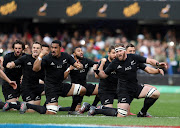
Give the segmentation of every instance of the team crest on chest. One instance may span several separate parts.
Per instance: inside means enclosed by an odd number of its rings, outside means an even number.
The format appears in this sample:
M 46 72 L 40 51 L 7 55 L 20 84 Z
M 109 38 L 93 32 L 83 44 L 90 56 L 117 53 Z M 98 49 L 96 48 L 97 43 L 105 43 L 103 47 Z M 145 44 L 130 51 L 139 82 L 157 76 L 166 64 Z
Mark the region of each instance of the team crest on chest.
M 135 60 L 131 61 L 131 65 L 135 65 L 137 63 L 134 61 Z
M 67 63 L 67 60 L 65 58 L 63 61 L 63 64 Z
M 85 64 L 85 68 L 88 68 L 88 64 Z

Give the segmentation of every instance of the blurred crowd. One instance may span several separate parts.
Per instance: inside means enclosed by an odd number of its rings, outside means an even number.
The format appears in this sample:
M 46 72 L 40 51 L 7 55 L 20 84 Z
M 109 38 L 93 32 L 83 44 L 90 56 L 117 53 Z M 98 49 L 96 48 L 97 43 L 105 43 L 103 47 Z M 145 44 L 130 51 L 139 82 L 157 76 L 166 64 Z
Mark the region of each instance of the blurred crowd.
M 112 45 L 118 43 L 122 43 L 125 45 L 131 43 L 135 45 L 137 54 L 139 54 L 145 57 L 153 58 L 161 62 L 167 62 L 168 66 L 166 73 L 170 75 L 175 74 L 180 74 L 180 46 L 179 41 L 176 36 L 176 30 L 168 30 L 164 36 L 159 32 L 155 33 L 155 37 L 153 37 L 151 32 L 146 29 L 140 33 L 137 34 L 133 40 L 128 39 L 128 36 L 124 34 L 123 30 L 117 28 L 112 34 L 112 31 L 108 31 L 107 29 L 103 29 L 99 30 L 95 29 L 90 30 L 90 29 L 79 32 L 78 30 L 71 32 L 67 30 L 61 31 L 57 31 L 56 35 L 52 37 L 51 33 L 46 33 L 42 36 L 40 30 L 36 27 L 32 33 L 27 30 L 23 33 L 19 33 L 16 28 L 13 33 L 9 34 L 4 33 L 0 33 L 0 52 L 2 56 L 12 51 L 12 43 L 17 40 L 23 41 L 26 45 L 25 53 L 31 53 L 31 47 L 33 42 L 35 41 L 50 45 L 53 39 L 57 39 L 62 41 L 62 52 L 67 52 L 71 55 L 72 48 L 78 46 L 82 46 L 84 52 L 84 56 L 93 60 L 98 61 L 103 57 L 107 57 L 108 48 Z

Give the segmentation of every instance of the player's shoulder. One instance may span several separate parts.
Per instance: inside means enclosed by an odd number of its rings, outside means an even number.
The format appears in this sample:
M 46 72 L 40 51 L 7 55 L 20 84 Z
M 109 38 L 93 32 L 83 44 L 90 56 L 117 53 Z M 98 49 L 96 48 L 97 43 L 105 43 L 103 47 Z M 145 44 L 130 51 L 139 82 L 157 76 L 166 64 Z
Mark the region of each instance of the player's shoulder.
M 116 65 L 120 63 L 120 61 L 116 58 L 109 64 L 114 65 Z
M 61 55 L 64 56 L 71 56 L 66 52 L 61 52 Z
M 4 57 L 10 57 L 14 56 L 14 52 L 9 52 L 11 53 L 7 53 Z
M 52 54 L 50 53 L 42 58 L 44 59 L 42 60 L 50 60 L 52 58 Z

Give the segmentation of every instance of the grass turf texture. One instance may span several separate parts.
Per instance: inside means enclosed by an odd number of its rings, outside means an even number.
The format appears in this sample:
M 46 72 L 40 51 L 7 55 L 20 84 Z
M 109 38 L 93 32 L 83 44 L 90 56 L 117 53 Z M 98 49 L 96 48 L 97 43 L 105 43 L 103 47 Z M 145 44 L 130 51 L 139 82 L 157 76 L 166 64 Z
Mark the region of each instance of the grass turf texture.
M 107 117 L 102 115 L 98 115 L 91 117 L 87 117 L 87 113 L 84 114 L 79 116 L 69 116 L 68 117 L 67 112 L 58 112 L 57 115 L 41 115 L 35 112 L 36 113 L 29 113 L 21 114 L 17 111 L 0 112 L 0 123 L 25 123 L 32 124 L 30 123 L 37 124 L 35 123 L 41 124 L 45 124 L 49 123 L 54 124 L 88 124 L 109 125 L 142 125 L 147 126 L 151 125 L 156 126 L 180 126 L 180 94 L 161 94 L 161 95 L 158 101 L 152 106 L 148 112 L 154 116 L 153 118 L 138 118 L 135 116 L 131 116 L 124 118 L 111 117 Z M 143 104 L 144 99 L 139 99 L 141 100 L 134 100 L 131 105 L 131 112 L 137 114 L 141 108 Z M 59 104 L 64 107 L 72 105 L 71 104 L 72 99 L 71 97 L 65 98 L 60 97 L 59 100 Z M 90 97 L 84 97 L 84 98 L 83 102 L 87 102 L 92 103 L 94 99 L 94 96 Z M 0 93 L 0 99 L 4 100 L 2 93 Z M 43 96 L 42 99 L 42 104 L 43 104 L 45 100 L 45 96 Z M 116 107 L 117 101 L 118 100 L 115 100 L 114 107 Z M 21 102 L 21 97 L 20 100 Z

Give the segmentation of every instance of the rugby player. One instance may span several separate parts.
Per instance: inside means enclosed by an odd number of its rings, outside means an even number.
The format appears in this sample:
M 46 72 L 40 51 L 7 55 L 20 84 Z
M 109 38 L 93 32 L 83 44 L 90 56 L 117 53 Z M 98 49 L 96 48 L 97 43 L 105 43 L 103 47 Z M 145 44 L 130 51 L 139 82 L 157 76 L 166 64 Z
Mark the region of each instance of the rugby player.
M 9 84 L 7 81 L 3 80 L 2 85 L 2 91 L 6 102 L 11 102 L 13 106 L 14 103 L 15 105 L 20 104 L 18 101 L 18 99 L 20 95 L 20 79 L 22 75 L 22 69 L 21 65 L 17 65 L 15 68 L 11 69 L 7 68 L 7 63 L 11 62 L 16 60 L 23 55 L 24 55 L 23 51 L 25 48 L 25 47 L 24 43 L 18 40 L 17 40 L 13 43 L 12 47 L 14 51 L 5 55 L 4 58 L 3 63 L 4 71 L 7 76 L 10 80 L 15 81 L 17 85 L 17 88 L 15 89 L 10 85 Z
M 34 42 L 32 46 L 32 54 L 27 54 L 21 57 L 14 61 L 10 62 L 5 66 L 10 69 L 14 68 L 18 65 L 20 65 L 22 67 L 23 75 L 21 87 L 22 97 L 23 101 L 33 104 L 40 105 L 41 95 L 41 94 L 44 90 L 44 86 L 39 85 L 39 79 L 44 79 L 44 70 L 39 70 L 41 71 L 36 72 L 32 70 L 33 66 L 33 65 L 35 61 L 38 57 L 41 52 L 41 44 L 37 42 Z M 2 109 L 7 109 L 12 108 L 10 107 L 12 106 L 8 105 Z M 34 112 L 31 110 L 29 110 L 29 112 Z M 20 104 L 18 109 L 19 110 L 20 108 Z M 7 104 L 9 103 L 8 101 Z
M 72 52 L 75 60 L 82 64 L 83 65 L 83 69 L 79 70 L 76 68 L 75 68 L 72 66 L 69 67 L 64 74 L 65 79 L 67 78 L 68 74 L 70 74 L 71 82 L 72 83 L 79 84 L 85 87 L 86 89 L 86 96 L 95 95 L 99 94 L 98 93 L 98 85 L 90 84 L 92 83 L 87 83 L 86 80 L 87 74 L 90 68 L 93 67 L 94 64 L 98 64 L 98 62 L 95 62 L 89 59 L 84 57 L 83 54 L 82 48 L 80 47 L 75 47 Z M 76 107 L 77 112 L 81 106 L 81 101 L 82 103 L 83 97 L 81 96 L 73 96 L 73 102 L 71 107 Z M 95 104 L 94 102 L 93 106 Z M 61 107 L 60 109 L 62 109 Z M 97 101 L 97 98 L 96 99 Z
M 41 68 L 44 68 L 45 72 L 45 89 L 46 101 L 46 105 L 44 106 L 35 105 L 24 102 L 21 103 L 21 106 L 20 113 L 25 113 L 26 109 L 32 109 L 40 113 L 41 114 L 56 114 L 58 110 L 58 100 L 59 96 L 66 97 L 66 96 L 81 95 L 81 96 L 85 94 L 86 93 L 86 89 L 82 86 L 79 84 L 72 84 L 62 83 L 64 79 L 64 73 L 67 68 L 68 63 L 69 64 L 72 65 L 78 69 L 83 69 L 83 65 L 75 61 L 73 57 L 68 54 L 64 52 L 61 52 L 61 41 L 57 40 L 54 40 L 51 45 L 51 54 L 50 52 L 47 56 L 46 54 L 49 52 L 43 50 L 38 57 L 34 63 L 33 70 L 37 72 L 41 70 Z
M 141 56 L 134 54 L 127 54 L 125 48 L 123 44 L 117 44 L 115 47 L 116 55 L 116 59 L 114 59 L 110 65 L 105 69 L 105 71 L 97 69 L 97 65 L 93 67 L 95 72 L 100 78 L 104 79 L 108 77 L 112 71 L 116 71 L 118 78 L 117 92 L 118 98 L 118 106 L 117 113 L 115 109 L 104 109 L 107 111 L 114 113 L 114 116 L 120 117 L 124 117 L 127 116 L 128 112 L 127 112 L 130 105 L 130 104 L 134 98 L 144 98 L 146 97 L 151 99 L 146 103 L 138 114 L 138 117 L 147 117 L 147 111 L 155 102 L 159 97 L 160 95 L 159 91 L 149 86 L 145 86 L 138 84 L 137 78 L 137 73 L 138 67 L 140 63 L 146 63 L 163 68 L 167 68 L 167 67 L 166 63 L 162 62 L 160 63 L 157 61 L 153 59 L 145 58 Z M 90 115 L 99 114 L 94 107 L 91 107 L 89 113 Z M 159 71 L 154 74 L 159 73 L 164 74 L 163 70 L 159 69 L 156 69 Z

